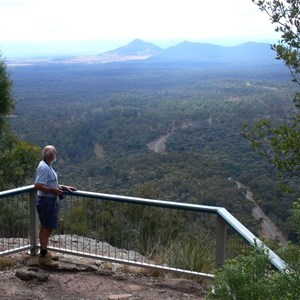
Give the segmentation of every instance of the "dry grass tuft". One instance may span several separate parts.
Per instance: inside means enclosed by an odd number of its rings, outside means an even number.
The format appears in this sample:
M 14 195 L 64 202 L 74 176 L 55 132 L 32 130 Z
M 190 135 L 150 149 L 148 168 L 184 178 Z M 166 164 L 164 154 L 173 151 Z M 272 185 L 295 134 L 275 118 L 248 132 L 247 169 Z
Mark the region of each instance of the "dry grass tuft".
M 8 257 L 2 257 L 4 258 L 0 258 L 0 270 L 2 270 L 13 267 L 16 263 L 16 260 Z
M 141 274 L 145 276 L 158 277 L 164 277 L 164 273 L 162 271 L 158 270 L 139 267 L 126 265 L 123 265 L 121 269 L 124 273 L 128 273 Z

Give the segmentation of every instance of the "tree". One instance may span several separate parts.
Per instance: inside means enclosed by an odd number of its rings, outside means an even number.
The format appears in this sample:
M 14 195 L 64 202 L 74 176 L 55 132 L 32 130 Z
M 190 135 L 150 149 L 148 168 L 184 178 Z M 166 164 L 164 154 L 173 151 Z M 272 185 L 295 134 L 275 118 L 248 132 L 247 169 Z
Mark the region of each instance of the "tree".
M 265 119 L 255 123 L 251 130 L 246 123 L 243 129 L 244 136 L 249 139 L 254 150 L 255 150 L 278 168 L 282 184 L 282 188 L 286 191 L 295 193 L 299 191 L 300 167 L 300 114 L 296 113 L 292 119 L 278 125 L 274 125 L 273 120 Z M 283 1 L 275 0 L 271 1 L 261 0 L 251 0 L 264 12 L 268 15 L 272 23 L 276 25 L 275 31 L 281 33 L 281 38 L 278 42 L 270 47 L 277 52 L 277 59 L 282 60 L 289 69 L 292 77 L 293 81 L 300 86 L 300 24 L 299 20 L 300 8 L 300 0 L 289 0 Z M 296 92 L 293 99 L 296 107 L 300 109 L 300 92 Z
M 19 186 L 25 183 L 27 178 L 32 177 L 35 171 L 40 155 L 40 148 L 27 142 L 22 140 L 16 135 L 11 131 L 6 128 L 0 135 L 0 190 L 17 186 Z
M 281 1 L 275 0 L 271 1 L 261 0 L 251 0 L 258 5 L 260 9 L 268 15 L 272 23 L 276 25 L 275 31 L 281 33 L 281 39 L 278 43 L 271 46 L 277 53 L 277 59 L 282 60 L 289 69 L 293 79 L 293 81 L 300 85 L 300 23 L 299 19 L 300 9 L 300 0 L 291 0 Z M 297 92 L 294 99 L 297 107 L 300 107 L 300 93 Z
M 12 82 L 4 60 L 0 58 L 0 190 L 17 185 L 20 185 L 24 183 L 28 177 L 33 175 L 39 156 L 39 148 L 29 143 L 22 140 L 16 135 L 12 131 L 7 121 L 7 117 L 13 110 L 15 106 L 15 101 L 12 95 Z
M 0 57 L 0 134 L 2 131 L 5 123 L 5 119 L 7 115 L 8 115 L 13 111 L 15 104 L 14 98 L 12 96 L 12 82 L 10 79 L 9 73 L 6 66 L 5 61 L 1 59 L 1 55 Z

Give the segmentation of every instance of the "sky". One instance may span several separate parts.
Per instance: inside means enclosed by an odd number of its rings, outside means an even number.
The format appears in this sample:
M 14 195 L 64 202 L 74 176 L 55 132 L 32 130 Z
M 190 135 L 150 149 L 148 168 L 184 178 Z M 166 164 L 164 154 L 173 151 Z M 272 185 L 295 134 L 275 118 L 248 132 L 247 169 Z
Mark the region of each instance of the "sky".
M 269 19 L 251 0 L 0 0 L 0 47 L 11 42 L 50 44 L 64 43 L 77 41 L 82 42 L 92 41 L 115 42 L 120 41 L 120 43 L 129 42 L 137 38 L 141 39 L 147 42 L 153 42 L 161 46 L 167 41 L 171 42 L 184 41 L 208 42 L 221 45 L 236 45 L 247 41 L 262 42 L 272 42 L 277 41 L 279 37 Z

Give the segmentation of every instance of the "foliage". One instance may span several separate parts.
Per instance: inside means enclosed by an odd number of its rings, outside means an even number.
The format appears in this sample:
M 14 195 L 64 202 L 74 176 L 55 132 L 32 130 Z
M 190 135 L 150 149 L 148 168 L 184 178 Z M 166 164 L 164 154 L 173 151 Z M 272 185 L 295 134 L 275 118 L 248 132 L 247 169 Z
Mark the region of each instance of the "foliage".
M 275 31 L 281 33 L 281 40 L 276 44 L 272 45 L 272 47 L 277 53 L 277 59 L 284 61 L 284 62 L 289 69 L 293 78 L 293 81 L 300 84 L 300 24 L 299 17 L 300 11 L 299 0 L 274 1 L 258 0 L 253 0 L 254 3 L 257 4 L 262 11 L 267 13 L 272 23 L 276 25 Z M 300 102 L 300 93 L 296 93 L 294 101 L 299 108 Z
M 177 212 L 166 212 L 163 210 L 133 205 L 117 203 L 112 203 L 85 199 L 82 201 L 73 201 L 71 209 L 62 209 L 61 217 L 68 222 L 63 221 L 63 232 L 74 233 L 88 237 L 92 237 L 102 241 L 106 241 L 117 247 L 122 247 L 122 243 L 127 242 L 128 244 L 125 248 L 134 248 L 144 255 L 151 256 L 162 247 L 166 247 L 175 238 L 183 231 L 182 225 L 187 221 Z
M 27 237 L 29 228 L 28 219 L 28 199 L 23 199 L 18 198 L 14 199 L 1 199 L 0 204 L 0 211 L 2 217 L 0 221 L 0 233 L 1 237 L 8 237 L 6 238 L 15 237 Z
M 28 177 L 33 175 L 37 161 L 38 153 L 38 148 L 22 140 L 10 130 L 6 117 L 12 112 L 15 103 L 12 94 L 12 82 L 5 63 L 0 56 L 0 190 L 14 186 L 23 184 Z
M 282 184 L 282 188 L 286 191 L 294 193 L 300 192 L 298 188 L 300 158 L 299 147 L 299 129 L 300 115 L 294 112 L 295 117 L 286 116 L 286 120 L 280 123 L 275 125 L 268 119 L 263 119 L 257 122 L 251 130 L 245 124 L 244 131 L 244 136 L 250 141 L 253 148 L 261 155 L 267 158 L 278 169 Z M 277 45 L 271 46 L 277 53 L 277 59 L 283 60 L 290 71 L 294 82 L 300 85 L 300 27 L 299 18 L 300 8 L 298 0 L 284 1 L 270 1 L 252 0 L 263 12 L 267 13 L 272 23 L 276 24 L 276 31 L 281 34 L 281 39 Z M 294 100 L 296 107 L 300 108 L 300 92 L 294 93 Z
M 227 261 L 223 269 L 218 270 L 215 277 L 215 284 L 213 288 L 207 295 L 206 300 L 220 299 L 225 300 L 262 300 L 266 299 L 275 300 L 290 300 L 299 299 L 300 294 L 299 265 L 299 248 L 290 247 L 285 250 L 285 258 L 290 257 L 286 270 L 280 272 L 271 269 L 268 260 L 268 252 L 255 249 L 247 256 L 240 256 L 232 260 Z
M 0 54 L 0 135 L 2 131 L 5 121 L 5 117 L 10 114 L 13 110 L 15 103 L 15 101 L 12 95 L 12 82 L 10 78 L 10 75 L 5 62 L 4 59 L 3 61 Z
M 290 210 L 292 221 L 294 225 L 296 233 L 298 234 L 298 238 L 299 238 L 300 232 L 300 199 L 297 200 L 297 201 L 293 203 L 293 206 L 291 210 Z
M 10 118 L 11 123 L 18 134 L 27 140 L 42 147 L 46 144 L 54 144 L 60 152 L 56 167 L 61 182 L 65 182 L 84 190 L 200 204 L 224 206 L 254 232 L 258 232 L 258 222 L 249 217 L 253 205 L 245 199 L 244 190 L 236 188 L 235 180 L 242 182 L 252 190 L 256 199 L 271 212 L 272 218 L 289 233 L 286 210 L 282 210 L 282 193 L 273 185 L 276 181 L 274 168 L 249 149 L 249 145 L 240 132 L 244 120 L 251 123 L 256 119 L 269 115 L 280 121 L 285 114 L 291 114 L 294 108 L 288 99 L 293 92 L 289 79 L 279 67 L 268 69 L 252 69 L 248 67 L 228 69 L 224 66 L 213 69 L 206 66 L 178 66 L 136 62 L 92 65 L 44 65 L 12 67 L 17 105 L 14 118 Z M 147 144 L 167 134 L 166 153 L 155 153 L 147 148 Z M 286 207 L 291 206 L 291 199 L 286 197 Z
M 215 275 L 215 282 L 213 290 L 208 294 L 206 299 L 210 300 L 214 299 L 231 300 L 256 300 L 271 299 L 270 296 L 273 295 L 270 284 L 270 279 L 273 274 L 270 268 L 266 253 L 262 253 L 258 254 L 255 250 L 250 255 L 246 256 L 243 255 L 231 260 L 227 260 L 223 268 L 218 270 Z
M 300 167 L 300 115 L 296 115 L 290 124 L 283 123 L 275 127 L 274 127 L 270 119 L 264 119 L 254 125 L 251 131 L 248 131 L 248 126 L 244 124 L 244 136 L 248 138 L 251 142 L 251 146 L 262 156 L 266 158 L 269 162 L 273 164 L 280 170 L 281 186 L 286 191 L 295 193 L 299 191 Z
M 284 272 L 276 272 L 270 269 L 267 262 L 268 254 L 255 251 L 249 256 L 242 256 L 227 262 L 223 270 L 219 270 L 216 276 L 216 284 L 214 288 L 208 295 L 207 299 L 254 299 L 276 299 L 284 300 L 299 299 L 300 295 L 300 257 L 299 245 L 289 245 L 281 250 L 281 255 L 287 264 Z M 245 124 L 243 134 L 249 139 L 254 150 L 278 168 L 283 190 L 295 193 L 300 191 L 298 187 L 300 178 L 299 167 L 300 163 L 299 142 L 300 132 L 299 128 L 300 114 L 296 114 L 292 118 L 287 114 L 285 122 L 279 121 L 274 125 L 267 117 L 255 123 L 251 131 Z M 284 61 L 291 73 L 294 82 L 300 84 L 300 27 L 299 18 L 300 8 L 298 0 L 277 1 L 253 0 L 262 10 L 268 14 L 272 22 L 277 25 L 276 31 L 281 33 L 282 40 L 272 47 L 277 53 L 277 58 Z M 291 209 L 291 218 L 298 236 L 300 232 L 300 205 L 298 200 Z M 294 100 L 296 107 L 300 107 L 300 92 L 295 94 Z
M 200 272 L 204 272 L 208 273 L 214 269 L 214 264 L 215 260 L 214 253 L 215 246 L 212 240 L 208 239 L 207 235 L 203 235 L 194 233 L 195 235 L 192 236 L 186 235 L 180 239 L 175 240 L 172 245 L 167 251 L 167 262 L 170 267 L 180 268 L 182 269 Z
M 14 134 L 8 129 L 4 129 L 0 137 L 0 190 L 11 187 L 23 185 L 26 180 L 34 174 L 36 166 L 40 156 L 40 152 L 39 148 L 27 142 L 22 140 Z

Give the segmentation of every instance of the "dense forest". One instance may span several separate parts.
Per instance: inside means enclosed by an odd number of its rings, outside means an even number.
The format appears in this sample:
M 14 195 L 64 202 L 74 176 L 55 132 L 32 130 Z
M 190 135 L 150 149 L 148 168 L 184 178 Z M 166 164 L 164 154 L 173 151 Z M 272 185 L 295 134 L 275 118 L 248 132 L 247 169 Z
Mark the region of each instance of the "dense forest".
M 131 62 L 100 64 L 45 64 L 22 66 L 10 66 L 17 103 L 15 113 L 10 119 L 14 129 L 22 138 L 41 146 L 52 144 L 58 148 L 58 160 L 55 167 L 59 175 L 60 182 L 76 186 L 80 189 L 85 190 L 165 200 L 223 206 L 253 231 L 257 233 L 258 223 L 251 215 L 253 204 L 245 199 L 245 190 L 237 188 L 235 181 L 241 182 L 252 190 L 256 201 L 278 226 L 292 239 L 294 234 L 287 217 L 293 198 L 282 193 L 277 185 L 276 170 L 252 151 L 247 140 L 242 135 L 242 127 L 245 122 L 251 125 L 256 120 L 269 116 L 279 122 L 295 113 L 291 98 L 294 91 L 287 72 L 283 67 L 226 66 L 185 63 L 172 64 L 155 62 Z M 147 145 L 162 136 L 166 137 L 165 150 L 158 153 L 151 150 Z

